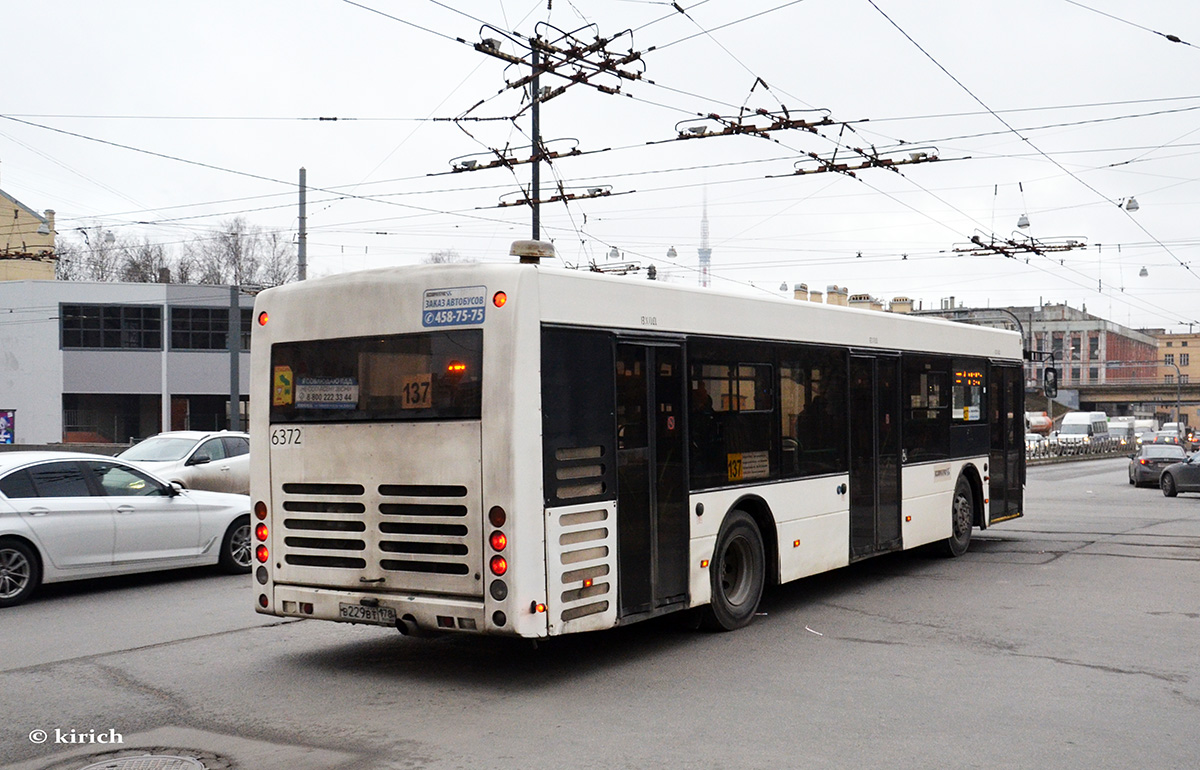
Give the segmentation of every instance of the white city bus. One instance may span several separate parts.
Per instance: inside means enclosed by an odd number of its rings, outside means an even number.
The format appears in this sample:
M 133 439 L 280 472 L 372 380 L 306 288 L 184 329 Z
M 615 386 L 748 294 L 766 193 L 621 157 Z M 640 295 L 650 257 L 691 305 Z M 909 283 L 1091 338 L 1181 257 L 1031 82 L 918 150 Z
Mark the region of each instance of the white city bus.
M 940 320 L 782 299 L 741 296 L 644 280 L 552 268 L 514 259 L 511 264 L 462 264 L 388 268 L 322 278 L 263 291 L 256 299 L 251 384 L 252 496 L 256 517 L 255 603 L 262 614 L 395 626 L 404 633 L 448 631 L 542 637 L 613 627 L 692 607 L 712 629 L 733 629 L 751 622 L 764 587 L 834 569 L 879 554 L 929 545 L 956 556 L 966 551 L 974 528 L 1021 516 L 1024 471 L 1022 350 L 1019 334 Z

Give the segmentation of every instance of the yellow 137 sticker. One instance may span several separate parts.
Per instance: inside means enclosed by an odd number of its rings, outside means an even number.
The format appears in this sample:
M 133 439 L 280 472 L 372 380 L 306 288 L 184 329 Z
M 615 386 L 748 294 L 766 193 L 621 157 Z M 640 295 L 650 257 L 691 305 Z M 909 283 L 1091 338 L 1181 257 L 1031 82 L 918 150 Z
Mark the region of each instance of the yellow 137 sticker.
M 740 481 L 743 477 L 743 459 L 741 453 L 727 455 L 727 469 L 729 481 Z

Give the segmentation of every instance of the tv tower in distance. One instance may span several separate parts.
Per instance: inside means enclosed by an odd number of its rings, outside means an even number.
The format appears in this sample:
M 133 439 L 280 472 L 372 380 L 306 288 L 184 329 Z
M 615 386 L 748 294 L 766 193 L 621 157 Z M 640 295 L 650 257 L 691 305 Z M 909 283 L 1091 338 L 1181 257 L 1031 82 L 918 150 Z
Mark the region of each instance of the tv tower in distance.
M 702 213 L 700 244 L 698 249 L 699 261 L 699 282 L 702 287 L 710 287 L 710 270 L 712 249 L 709 244 L 709 224 L 707 214 L 707 196 L 705 195 Z

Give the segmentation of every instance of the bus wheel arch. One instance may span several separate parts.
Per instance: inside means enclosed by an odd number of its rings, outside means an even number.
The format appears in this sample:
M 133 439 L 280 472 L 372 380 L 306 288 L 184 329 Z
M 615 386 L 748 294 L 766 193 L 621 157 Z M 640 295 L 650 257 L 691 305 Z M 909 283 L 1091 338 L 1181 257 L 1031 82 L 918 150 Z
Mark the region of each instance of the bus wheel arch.
M 781 571 L 779 561 L 778 537 L 774 517 L 769 505 L 758 495 L 748 495 L 739 499 L 725 514 L 726 518 L 736 510 L 741 510 L 750 516 L 757 524 L 762 540 L 765 557 L 765 586 L 776 586 L 780 584 Z
M 715 543 L 713 555 L 708 568 L 711 591 L 710 603 L 703 609 L 701 624 L 705 629 L 717 631 L 731 631 L 748 625 L 754 618 L 765 586 L 768 581 L 767 552 L 763 530 L 754 515 L 739 507 L 734 507 L 724 517 Z
M 942 554 L 948 557 L 957 557 L 965 554 L 969 547 L 973 528 L 981 523 L 982 499 L 982 481 L 974 467 L 969 465 L 960 473 L 954 489 L 949 512 L 951 523 L 951 533 L 940 545 Z

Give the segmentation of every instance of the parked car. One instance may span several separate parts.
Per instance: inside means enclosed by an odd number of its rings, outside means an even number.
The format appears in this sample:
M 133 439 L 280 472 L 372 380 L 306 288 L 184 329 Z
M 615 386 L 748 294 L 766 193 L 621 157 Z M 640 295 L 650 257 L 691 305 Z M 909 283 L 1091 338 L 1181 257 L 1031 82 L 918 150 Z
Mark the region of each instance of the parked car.
M 247 496 L 196 490 L 182 490 L 140 468 L 111 457 L 79 453 L 20 451 L 0 454 L 0 608 L 24 602 L 41 584 L 79 579 L 210 564 L 217 564 L 230 573 L 248 573 L 251 565 L 250 502 Z
M 1186 461 L 1173 464 L 1163 469 L 1160 479 L 1160 487 L 1164 495 L 1168 497 L 1174 497 L 1181 492 L 1200 492 L 1200 453 L 1194 453 Z
M 249 434 L 238 432 L 173 431 L 159 434 L 141 441 L 117 456 L 182 487 L 240 494 L 249 494 Z
M 1165 467 L 1186 459 L 1186 454 L 1183 447 L 1175 444 L 1163 443 L 1156 444 L 1152 443 L 1141 446 L 1131 457 L 1129 465 L 1129 484 L 1137 486 L 1150 483 L 1158 487 L 1160 475 Z

